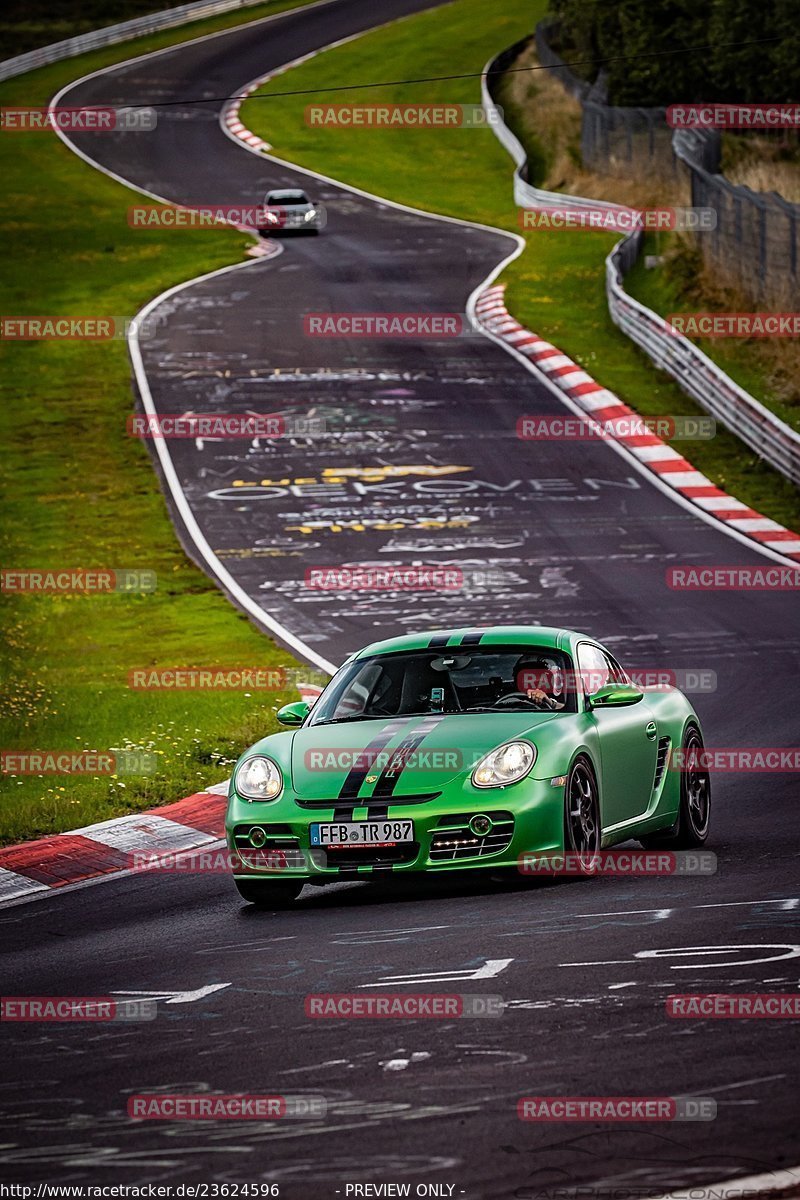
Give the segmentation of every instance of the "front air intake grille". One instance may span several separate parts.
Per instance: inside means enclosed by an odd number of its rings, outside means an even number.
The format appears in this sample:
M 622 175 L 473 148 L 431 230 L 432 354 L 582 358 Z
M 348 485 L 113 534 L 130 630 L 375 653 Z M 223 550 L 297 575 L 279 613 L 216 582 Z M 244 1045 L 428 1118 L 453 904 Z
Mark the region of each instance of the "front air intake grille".
M 235 851 L 245 867 L 257 871 L 289 869 L 303 869 L 306 865 L 304 857 L 299 845 L 299 839 L 292 836 L 289 825 L 263 824 L 254 823 L 235 827 L 233 836 Z M 253 830 L 262 831 L 266 839 L 255 847 L 251 840 Z
M 669 755 L 671 741 L 669 737 L 663 737 L 659 739 L 653 789 L 656 790 L 659 786 L 663 778 Z
M 509 812 L 501 811 L 485 813 L 492 822 L 492 829 L 483 836 L 473 833 L 469 826 L 469 821 L 475 814 L 459 814 L 441 818 L 432 836 L 429 856 L 432 861 L 456 861 L 467 859 L 488 857 L 506 850 L 512 841 L 514 832 L 514 816 Z

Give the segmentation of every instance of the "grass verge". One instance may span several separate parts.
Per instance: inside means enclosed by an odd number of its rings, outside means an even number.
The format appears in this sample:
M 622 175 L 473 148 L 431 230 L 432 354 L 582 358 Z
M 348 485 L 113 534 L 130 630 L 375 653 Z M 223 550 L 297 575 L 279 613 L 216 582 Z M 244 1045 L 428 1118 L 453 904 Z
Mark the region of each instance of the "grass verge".
M 74 750 L 138 749 L 156 754 L 157 769 L 153 775 L 45 777 L 6 775 L 0 783 L 0 844 L 56 832 L 180 798 L 226 776 L 230 763 L 250 741 L 275 728 L 274 709 L 295 692 L 135 692 L 127 686 L 128 672 L 140 666 L 297 665 L 231 607 L 206 576 L 191 564 L 178 545 L 146 448 L 126 435 L 125 422 L 133 407 L 126 342 L 4 342 L 4 382 L 0 426 L 4 447 L 0 470 L 4 515 L 0 538 L 0 561 L 5 568 L 139 567 L 157 572 L 158 590 L 145 595 L 1 595 L 0 602 L 6 634 L 0 657 L 0 685 L 6 700 L 0 718 L 0 748 Z M 148 299 L 177 282 L 242 259 L 249 240 L 232 230 L 196 231 L 133 230 L 127 225 L 126 210 L 135 194 L 89 167 L 49 133 L 16 133 L 0 140 L 5 189 L 0 201 L 4 238 L 3 314 L 132 316 Z M 225 26 L 219 18 L 58 64 L 1 85 L 0 103 L 42 105 L 65 83 L 95 68 Z M 246 12 L 246 19 L 280 10 L 274 3 Z M 240 11 L 227 24 L 242 22 Z
M 242 106 L 242 119 L 249 128 L 269 139 L 277 155 L 382 195 L 426 210 L 487 223 L 519 233 L 512 192 L 512 162 L 490 130 L 308 127 L 303 110 L 313 97 L 270 96 L 286 87 L 285 75 L 267 84 Z M 612 324 L 606 306 L 603 263 L 616 238 L 589 230 L 527 232 L 528 250 L 505 271 L 508 307 L 517 319 L 556 344 L 633 408 L 647 416 L 699 414 L 698 407 Z M 320 88 L 387 78 L 397 79 L 479 72 L 491 54 L 525 37 L 545 11 L 544 0 L 511 0 L 489 9 L 478 0 L 459 0 L 445 7 L 410 17 L 324 53 L 292 71 L 292 89 Z M 695 465 L 718 484 L 758 510 L 793 528 L 800 528 L 800 494 L 731 435 L 721 430 L 712 441 L 675 444 Z M 369 89 L 369 101 L 382 103 L 431 102 L 474 103 L 480 100 L 479 81 L 473 78 Z

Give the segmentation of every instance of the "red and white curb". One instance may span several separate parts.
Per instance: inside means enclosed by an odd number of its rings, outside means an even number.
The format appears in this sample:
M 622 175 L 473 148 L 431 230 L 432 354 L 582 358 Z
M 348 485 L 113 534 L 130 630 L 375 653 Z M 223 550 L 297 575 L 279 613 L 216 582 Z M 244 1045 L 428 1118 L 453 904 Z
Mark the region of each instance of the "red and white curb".
M 638 415 L 614 394 L 600 385 L 576 363 L 558 349 L 523 326 L 508 313 L 503 300 L 504 285 L 495 285 L 484 290 L 476 301 L 475 310 L 479 321 L 487 330 L 522 354 L 589 417 L 602 423 L 610 436 L 623 445 L 647 468 L 657 474 L 663 482 L 711 516 L 762 545 L 791 559 L 800 561 L 800 535 L 758 512 L 717 487 L 683 456 L 655 434 L 629 432 L 632 422 Z M 615 433 L 614 423 L 621 420 L 621 429 Z
M 226 800 L 219 792 L 222 787 L 227 791 L 226 783 L 161 808 L 112 819 L 60 834 L 0 849 L 0 903 L 132 870 L 132 854 L 142 852 L 170 854 L 193 849 L 220 841 L 223 835 Z
M 0 849 L 0 906 L 60 888 L 131 872 L 134 854 L 171 855 L 218 843 L 224 839 L 224 822 L 229 779 L 188 797 L 157 809 L 127 815 L 48 837 Z M 318 685 L 301 683 L 297 686 L 303 700 L 313 704 L 322 690 Z
M 239 117 L 240 108 L 245 99 L 260 87 L 260 80 L 247 86 L 239 96 L 230 101 L 223 111 L 222 120 L 225 128 L 236 138 L 244 142 L 257 151 L 263 150 L 267 151 L 272 148 L 270 144 L 245 127 Z

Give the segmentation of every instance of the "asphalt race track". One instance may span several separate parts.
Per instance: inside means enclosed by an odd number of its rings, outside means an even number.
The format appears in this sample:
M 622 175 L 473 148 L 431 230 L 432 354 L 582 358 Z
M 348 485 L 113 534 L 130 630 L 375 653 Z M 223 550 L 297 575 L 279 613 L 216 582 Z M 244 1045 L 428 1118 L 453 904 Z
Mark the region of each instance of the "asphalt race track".
M 453 1184 L 453 1197 L 525 1198 L 586 1183 L 625 1198 L 796 1166 L 798 1061 L 790 1021 L 670 1020 L 663 1003 L 671 992 L 796 991 L 798 787 L 791 773 L 719 773 L 709 847 L 719 856 L 716 876 L 568 881 L 549 886 L 488 880 L 308 888 L 292 912 L 260 913 L 238 901 L 227 876 L 130 876 L 5 910 L 1 915 L 8 994 L 106 995 L 127 990 L 162 996 L 154 1022 L 106 1027 L 21 1025 L 5 1036 L 4 1106 L 9 1113 L 0 1160 L 6 1180 L 109 1183 L 276 1182 L 288 1198 L 333 1197 L 360 1182 Z M 499 345 L 476 333 L 451 341 L 314 339 L 304 335 L 303 312 L 464 312 L 468 296 L 515 247 L 507 235 L 403 211 L 247 152 L 218 127 L 219 102 L 171 107 L 153 134 L 73 135 L 80 151 L 141 189 L 183 203 L 256 203 L 270 187 L 300 185 L 327 206 L 328 228 L 317 238 L 283 238 L 283 253 L 195 283 L 158 305 L 156 335 L 141 342 L 147 379 L 159 413 L 252 411 L 325 416 L 330 435 L 296 442 L 170 442 L 169 453 L 198 525 L 217 559 L 270 620 L 307 646 L 309 662 L 335 662 L 374 637 L 425 627 L 538 622 L 590 630 L 631 667 L 716 672 L 717 689 L 692 695 L 711 747 L 796 745 L 800 625 L 792 592 L 679 592 L 666 587 L 667 568 L 687 564 L 764 565 L 770 560 L 678 504 L 625 456 L 603 443 L 521 443 L 514 434 L 520 414 L 563 414 L 559 401 Z M 145 103 L 230 95 L 273 68 L 375 23 L 431 6 L 412 0 L 345 0 L 118 67 L 74 86 L 60 102 L 71 105 Z M 499 1020 L 310 1021 L 302 1001 L 308 993 L 362 990 L 500 994 L 508 1006 Z M 125 1104 L 133 1092 L 202 1092 L 324 1095 L 326 1119 L 271 1122 L 131 1122 Z M 516 1100 L 530 1094 L 708 1096 L 718 1102 L 716 1121 L 625 1125 L 522 1123 Z M 501 586 L 411 597 L 317 594 L 302 585 L 309 565 L 433 562 L 502 573 Z

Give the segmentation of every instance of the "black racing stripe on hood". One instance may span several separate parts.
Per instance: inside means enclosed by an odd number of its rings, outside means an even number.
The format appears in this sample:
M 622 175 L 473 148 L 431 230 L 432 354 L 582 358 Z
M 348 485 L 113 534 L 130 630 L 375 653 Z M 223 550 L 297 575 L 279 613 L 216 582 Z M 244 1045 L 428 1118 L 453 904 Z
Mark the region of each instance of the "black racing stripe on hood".
M 432 637 L 428 644 L 427 648 L 439 648 L 446 647 L 450 637 L 450 634 L 443 634 Z
M 355 801 L 367 775 L 372 768 L 370 764 L 372 756 L 385 749 L 388 744 L 407 724 L 411 718 L 404 717 L 394 719 L 383 726 L 375 737 L 368 743 L 363 752 L 365 763 L 351 768 L 343 783 L 338 796 L 338 801 L 347 803 Z
M 462 646 L 478 645 L 484 635 L 485 630 L 466 633 L 458 645 Z
M 384 768 L 368 801 L 379 800 L 392 795 L 406 765 L 408 757 L 420 744 L 445 718 L 445 714 L 427 715 L 417 727 L 409 731 L 394 750 L 389 761 Z

